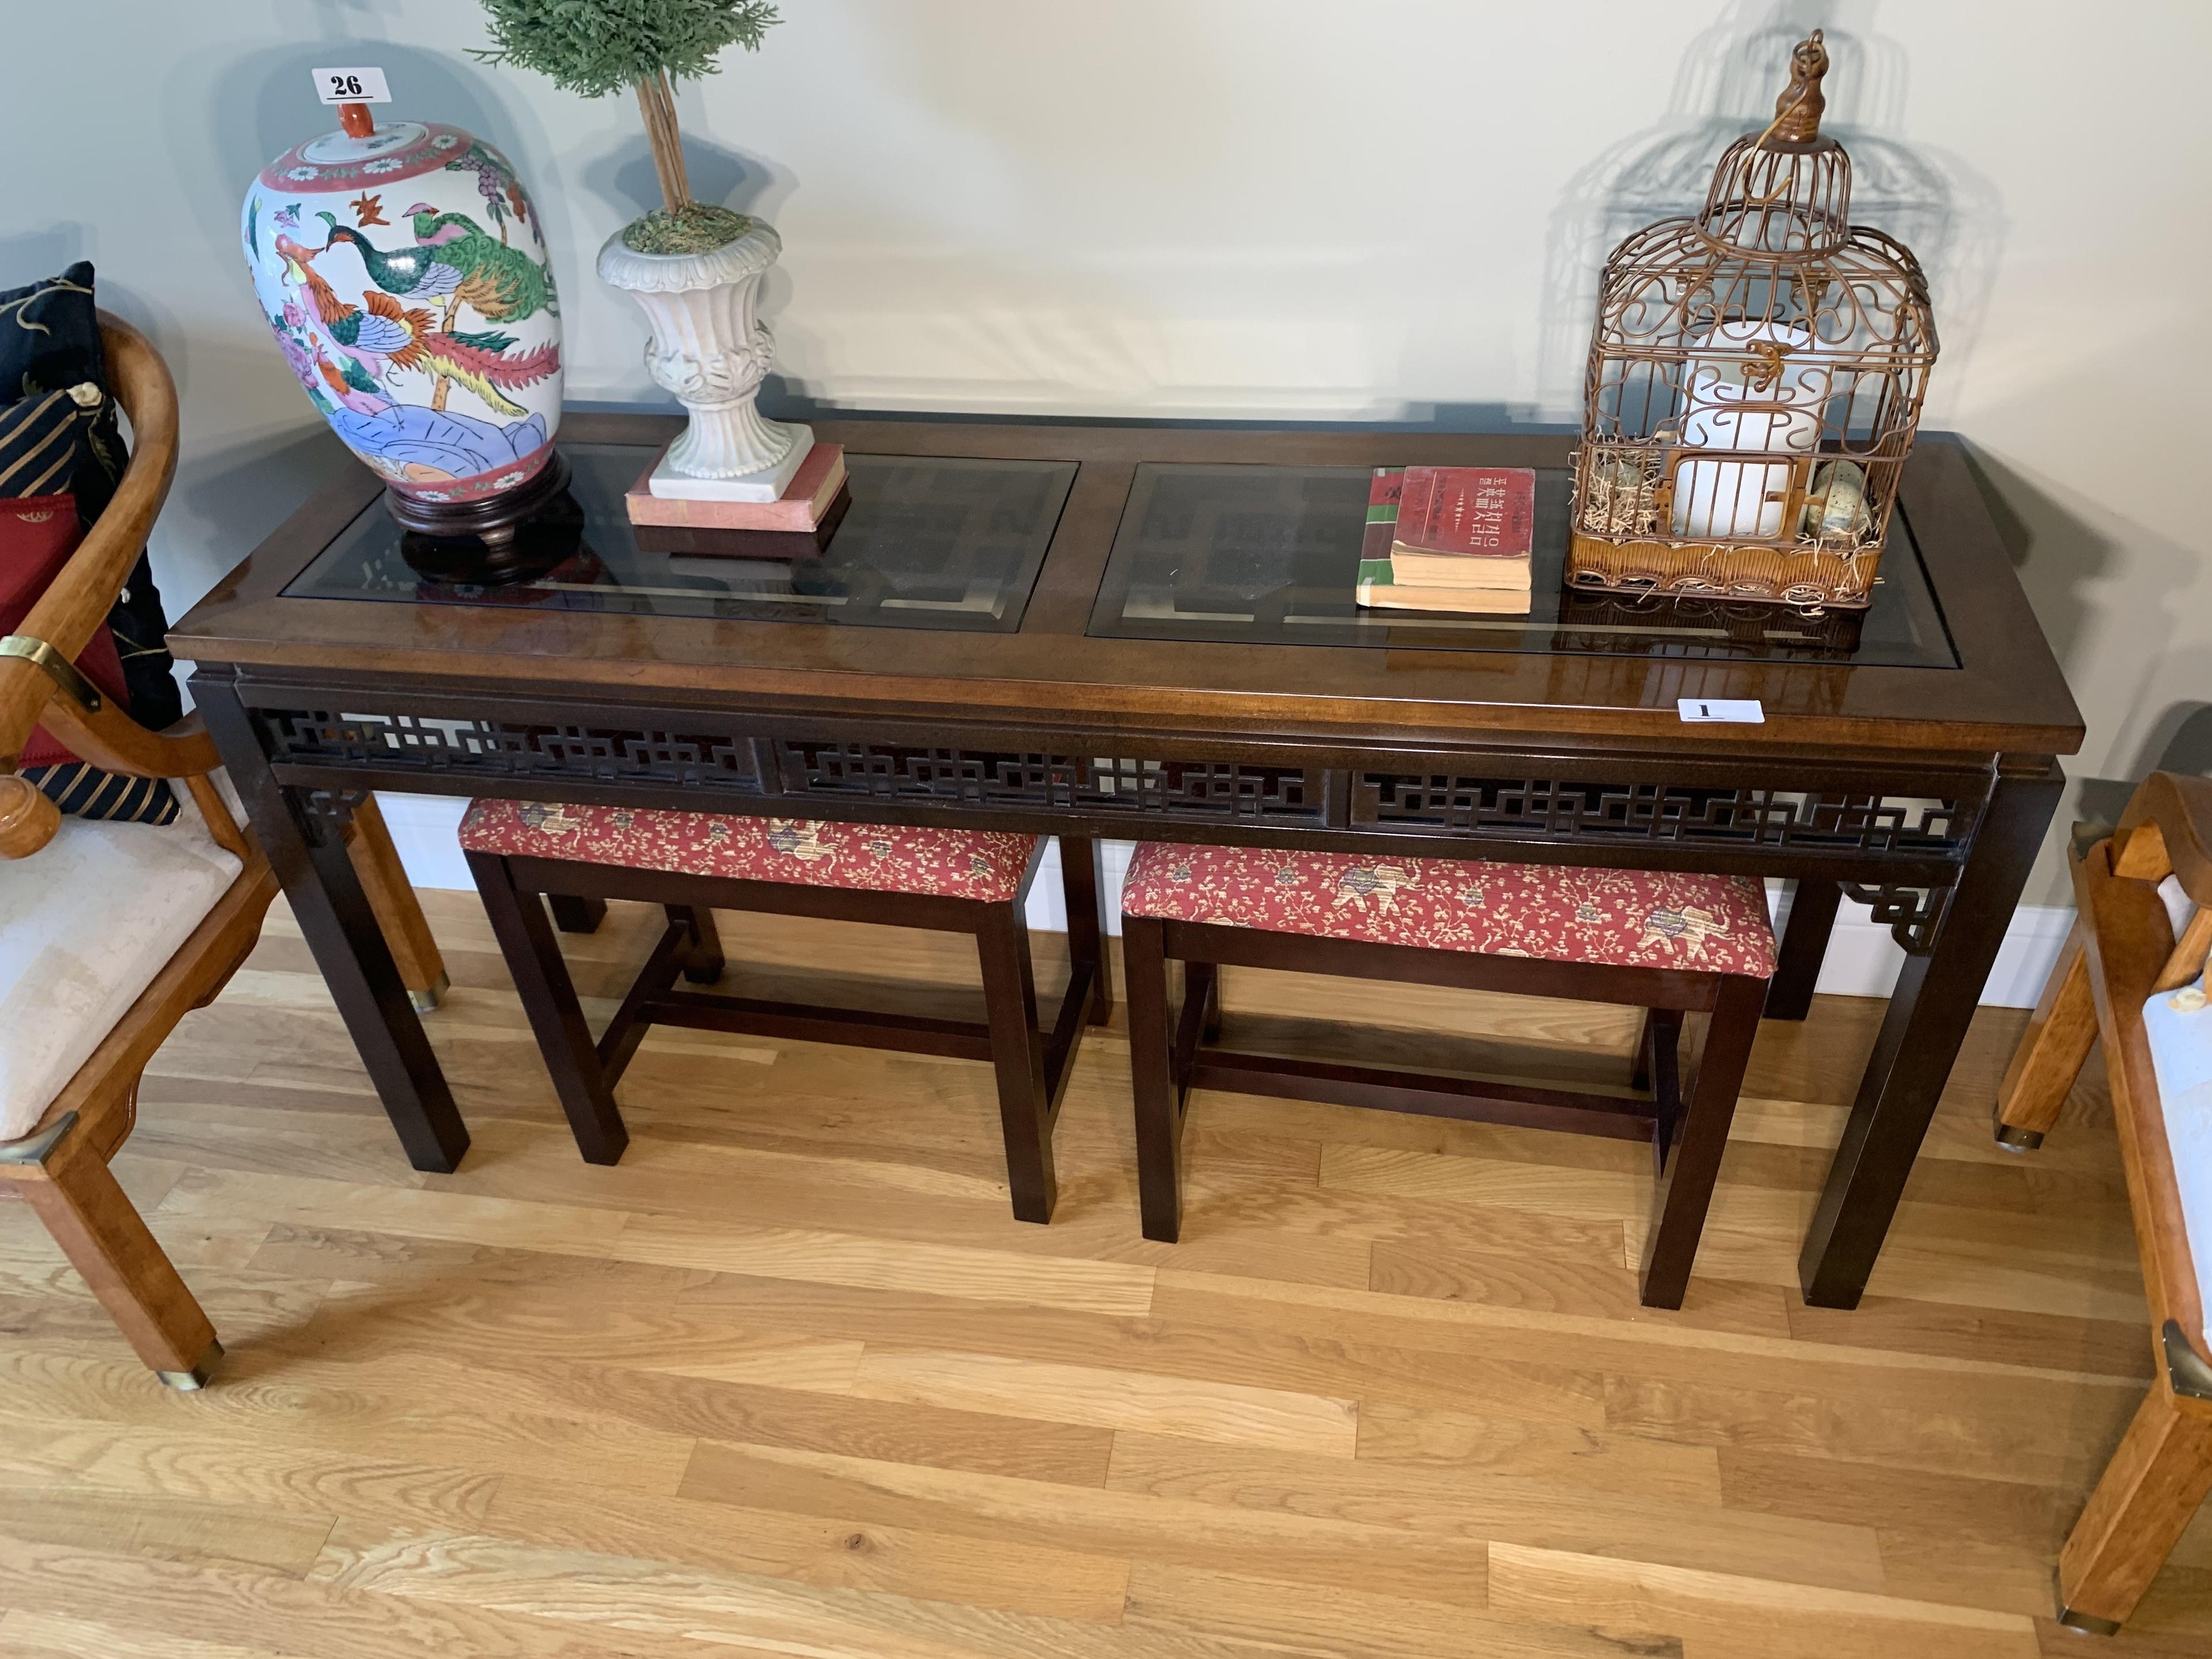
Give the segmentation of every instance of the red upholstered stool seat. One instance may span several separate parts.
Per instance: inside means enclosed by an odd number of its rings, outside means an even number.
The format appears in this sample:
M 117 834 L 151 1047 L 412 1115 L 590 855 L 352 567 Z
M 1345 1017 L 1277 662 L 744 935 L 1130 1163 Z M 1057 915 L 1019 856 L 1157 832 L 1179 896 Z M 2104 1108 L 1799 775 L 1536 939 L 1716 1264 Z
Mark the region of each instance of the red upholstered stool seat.
M 1149 843 L 1137 848 L 1121 896 L 1125 915 L 1446 951 L 1628 967 L 1680 968 L 1767 978 L 1775 971 L 1776 948 L 1761 885 L 1747 878 L 1678 872 L 1530 866 L 1484 861 Z
M 594 1164 L 617 1162 L 629 1138 L 613 1093 L 650 1027 L 659 1024 L 973 1059 L 993 1067 L 1013 1211 L 1022 1220 L 1048 1221 L 1057 1190 L 1050 1135 L 1086 1024 L 1105 1024 L 1112 1010 L 1110 970 L 1097 909 L 1098 848 L 1086 839 L 1060 837 L 1071 973 L 1050 1022 L 1041 1024 L 1024 911 L 1044 843 L 1026 835 L 484 799 L 469 807 L 459 838 L 582 1156 Z M 786 915 L 966 934 L 974 939 L 986 1018 L 977 1021 L 741 996 L 714 989 L 726 973 L 715 912 Z M 549 904 L 562 931 L 592 932 L 611 900 L 641 901 L 664 907 L 669 925 L 605 1030 L 593 1038 L 546 913 Z
M 1135 852 L 1122 892 L 1123 939 L 1142 1227 L 1148 1239 L 1174 1243 L 1182 1235 L 1182 1138 L 1193 1089 L 1206 1088 L 1650 1141 L 1659 1182 L 1644 1249 L 1642 1296 L 1647 1306 L 1680 1307 L 1778 953 L 1760 884 L 1738 877 L 1526 865 L 1468 860 L 1151 843 Z M 1233 1048 L 1222 1042 L 1218 975 L 1225 965 L 1610 1003 L 1645 1011 L 1624 1091 L 1568 1089 Z M 1687 1014 L 1710 1016 L 1693 1080 L 1686 1087 L 1676 1074 L 1680 1032 Z M 1170 1007 L 1168 962 L 1183 963 L 1182 1008 Z
M 473 802 L 460 827 L 460 842 L 465 849 L 514 856 L 560 860 L 698 876 L 897 893 L 930 894 L 994 902 L 1012 899 L 1040 845 L 1037 837 L 1000 832 L 876 826 L 596 805 L 556 805 L 485 799 Z

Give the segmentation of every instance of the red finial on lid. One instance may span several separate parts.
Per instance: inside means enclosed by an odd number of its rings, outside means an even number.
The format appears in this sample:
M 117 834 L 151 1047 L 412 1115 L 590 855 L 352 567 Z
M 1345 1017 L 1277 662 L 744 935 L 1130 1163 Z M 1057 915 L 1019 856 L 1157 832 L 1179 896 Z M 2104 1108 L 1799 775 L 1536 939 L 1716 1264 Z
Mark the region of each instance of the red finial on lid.
M 349 137 L 359 139 L 372 137 L 376 124 L 369 106 L 366 102 L 343 102 L 338 106 L 343 130 Z

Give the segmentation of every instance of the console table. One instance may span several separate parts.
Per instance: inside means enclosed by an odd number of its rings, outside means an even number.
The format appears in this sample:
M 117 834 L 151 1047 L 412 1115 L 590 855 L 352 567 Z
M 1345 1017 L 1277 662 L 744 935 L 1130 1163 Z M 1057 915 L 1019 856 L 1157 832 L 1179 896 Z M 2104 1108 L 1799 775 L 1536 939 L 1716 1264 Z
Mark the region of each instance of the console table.
M 644 414 L 574 414 L 562 431 L 582 521 L 544 579 L 485 591 L 419 577 L 366 469 L 323 489 L 192 610 L 171 636 L 367 1068 L 416 1168 L 453 1170 L 468 1135 L 335 830 L 373 788 L 1083 834 L 1697 869 L 1797 881 L 1770 1015 L 1802 1018 L 1840 894 L 1864 898 L 1909 952 L 1805 1243 L 1800 1276 L 1808 1302 L 1846 1308 L 1858 1300 L 2051 814 L 2083 726 L 1954 441 L 1923 437 L 1869 611 L 1806 617 L 1770 607 L 1626 600 L 1563 592 L 1569 440 L 1384 431 L 872 420 L 816 423 L 849 453 L 854 505 L 821 560 L 769 566 L 641 550 L 620 500 L 678 422 Z M 1351 601 L 1370 467 L 1415 463 L 1526 465 L 1540 470 L 1535 607 L 1526 618 L 1358 611 Z M 1682 698 L 1756 700 L 1763 724 L 1686 723 Z

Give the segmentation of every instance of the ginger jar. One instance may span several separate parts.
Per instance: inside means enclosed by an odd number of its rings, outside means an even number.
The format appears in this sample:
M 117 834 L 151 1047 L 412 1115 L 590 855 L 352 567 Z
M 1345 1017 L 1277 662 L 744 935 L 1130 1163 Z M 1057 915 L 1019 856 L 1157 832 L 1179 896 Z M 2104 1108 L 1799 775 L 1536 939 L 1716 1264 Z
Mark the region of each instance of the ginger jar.
M 544 492 L 562 469 L 550 467 L 562 399 L 561 325 L 540 216 L 511 164 L 496 149 L 450 125 L 401 121 L 371 126 L 365 106 L 346 106 L 347 128 L 295 146 L 262 169 L 242 204 L 241 239 L 260 307 L 301 387 L 349 448 L 387 482 L 394 515 L 408 522 L 496 514 L 495 503 Z

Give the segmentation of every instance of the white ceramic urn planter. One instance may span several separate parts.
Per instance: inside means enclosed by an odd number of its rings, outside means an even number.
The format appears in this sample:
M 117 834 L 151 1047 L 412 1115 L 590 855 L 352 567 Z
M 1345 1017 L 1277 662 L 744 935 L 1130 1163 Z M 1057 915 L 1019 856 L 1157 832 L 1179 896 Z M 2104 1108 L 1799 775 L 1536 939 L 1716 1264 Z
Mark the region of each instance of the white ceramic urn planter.
M 645 312 L 652 331 L 644 358 L 653 380 L 684 403 L 690 423 L 652 472 L 649 487 L 653 495 L 763 503 L 778 500 L 814 441 L 808 427 L 768 421 L 756 406 L 760 386 L 775 364 L 774 339 L 757 315 L 760 280 L 781 252 L 781 239 L 772 227 L 756 220 L 734 240 L 704 253 L 643 253 L 627 246 L 619 230 L 602 246 L 598 272 L 610 285 L 632 295 Z

